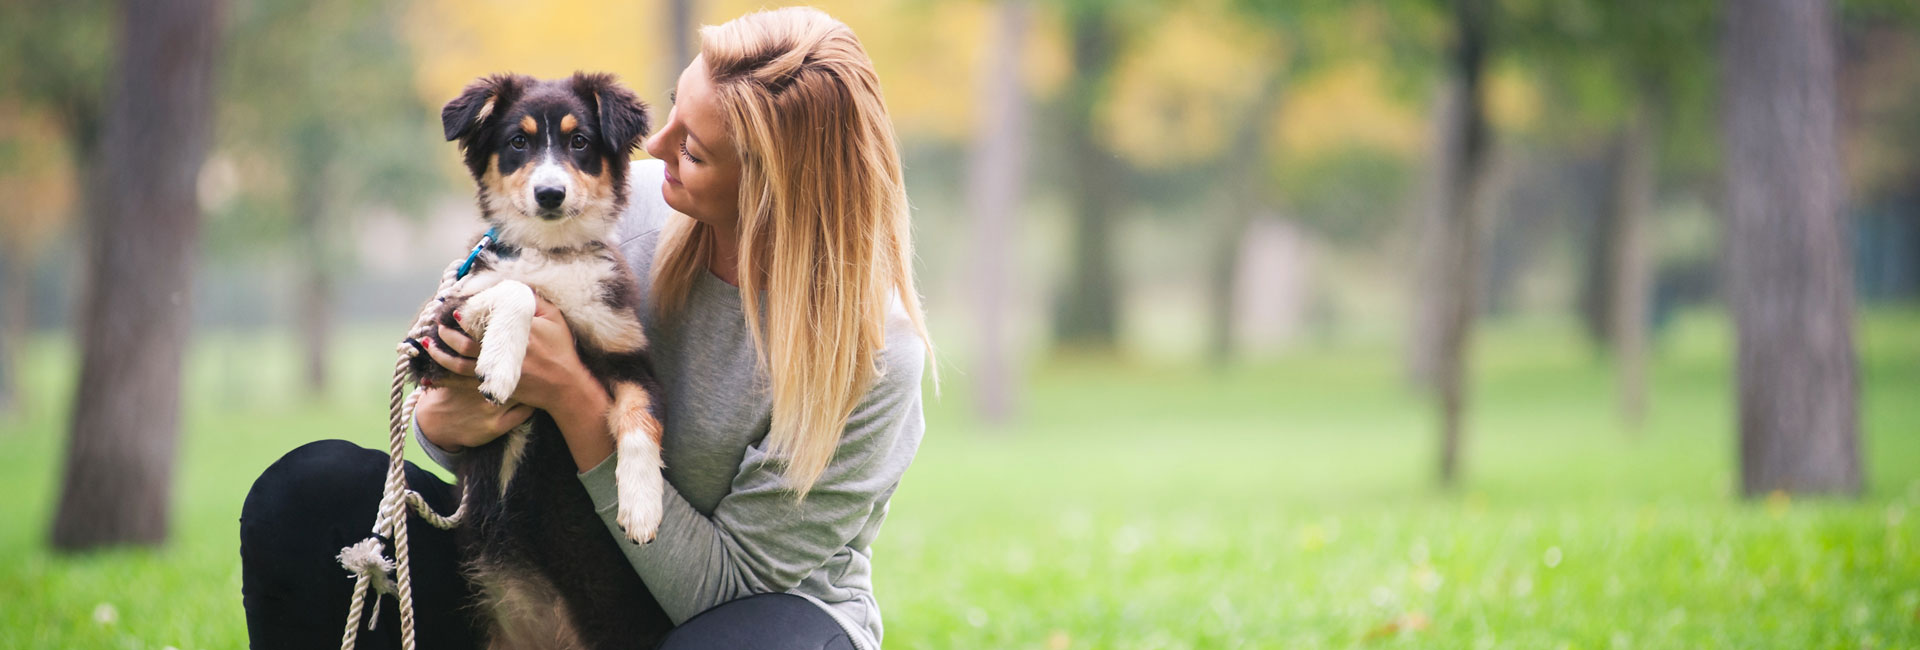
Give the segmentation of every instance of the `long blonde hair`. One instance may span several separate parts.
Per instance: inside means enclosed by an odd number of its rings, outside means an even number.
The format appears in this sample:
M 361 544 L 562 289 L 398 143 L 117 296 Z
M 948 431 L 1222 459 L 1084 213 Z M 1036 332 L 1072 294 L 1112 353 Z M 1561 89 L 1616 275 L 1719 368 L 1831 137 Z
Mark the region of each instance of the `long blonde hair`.
M 895 136 L 870 59 L 850 28 L 817 9 L 797 7 L 752 13 L 702 31 L 701 53 L 741 164 L 739 184 L 739 286 L 749 330 L 770 385 L 772 404 L 770 451 L 787 462 L 783 478 L 799 499 L 806 495 L 832 459 L 848 417 L 878 376 L 891 298 L 899 299 L 930 357 L 933 353 L 913 277 L 909 209 Z M 652 280 L 657 305 L 668 311 L 683 307 L 691 284 L 706 267 L 716 234 L 710 226 L 677 214 L 665 228 Z

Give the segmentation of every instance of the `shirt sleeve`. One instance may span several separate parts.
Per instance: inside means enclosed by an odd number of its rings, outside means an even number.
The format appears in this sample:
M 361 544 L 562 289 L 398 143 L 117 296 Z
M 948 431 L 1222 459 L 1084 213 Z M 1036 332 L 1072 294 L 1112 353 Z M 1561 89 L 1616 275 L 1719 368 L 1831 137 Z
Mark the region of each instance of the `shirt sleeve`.
M 748 448 L 727 496 L 720 500 L 709 517 L 696 510 L 676 489 L 665 490 L 665 513 L 656 539 L 646 545 L 635 544 L 622 533 L 616 521 L 615 456 L 579 475 L 609 532 L 615 536 L 632 565 L 676 625 L 718 604 L 751 594 L 789 591 L 851 542 L 892 494 L 916 451 L 924 426 L 921 402 L 922 348 L 890 345 L 883 355 L 887 369 L 850 415 L 835 456 L 804 500 L 797 503 L 781 477 L 785 462 L 768 454 L 764 440 Z
M 453 463 L 464 451 L 451 451 L 441 448 L 427 439 L 422 432 L 416 417 L 410 423 L 413 437 L 424 454 L 437 464 L 449 471 L 454 471 Z

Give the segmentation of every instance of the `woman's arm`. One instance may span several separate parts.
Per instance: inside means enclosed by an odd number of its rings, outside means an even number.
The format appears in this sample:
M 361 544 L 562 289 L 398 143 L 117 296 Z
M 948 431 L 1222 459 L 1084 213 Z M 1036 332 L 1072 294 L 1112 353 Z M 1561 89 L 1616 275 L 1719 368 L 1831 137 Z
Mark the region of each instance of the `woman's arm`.
M 675 490 L 667 490 L 665 514 L 656 540 L 644 545 L 633 544 L 621 533 L 614 517 L 618 499 L 613 476 L 617 457 L 580 475 L 606 526 L 667 613 L 677 623 L 714 606 L 750 594 L 789 591 L 854 540 L 891 495 L 917 449 L 924 426 L 921 410 L 922 347 L 912 334 L 903 335 L 912 341 L 890 342 L 883 361 L 887 370 L 850 415 L 834 458 L 804 501 L 798 503 L 781 478 L 784 463 L 766 453 L 764 441 L 748 448 L 729 492 L 708 515 L 700 512 Z

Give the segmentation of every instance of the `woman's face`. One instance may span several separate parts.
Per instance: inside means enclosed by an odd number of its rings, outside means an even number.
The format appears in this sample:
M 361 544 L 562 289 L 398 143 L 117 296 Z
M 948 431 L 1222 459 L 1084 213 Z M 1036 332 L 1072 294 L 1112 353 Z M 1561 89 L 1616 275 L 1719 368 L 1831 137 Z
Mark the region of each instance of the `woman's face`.
M 654 158 L 664 161 L 666 174 L 661 188 L 665 202 L 677 212 L 729 232 L 737 225 L 740 163 L 728 135 L 724 116 L 721 112 L 704 60 L 696 57 L 678 79 L 672 108 L 665 124 L 645 142 L 644 150 Z

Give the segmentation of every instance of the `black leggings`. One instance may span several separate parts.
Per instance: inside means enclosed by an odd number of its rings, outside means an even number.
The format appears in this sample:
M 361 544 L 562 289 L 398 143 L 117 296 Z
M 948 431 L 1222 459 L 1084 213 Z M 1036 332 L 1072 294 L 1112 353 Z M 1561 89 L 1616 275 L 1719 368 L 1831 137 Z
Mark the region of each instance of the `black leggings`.
M 377 510 L 388 462 L 386 454 L 339 440 L 324 440 L 297 447 L 268 468 L 254 484 L 244 503 L 240 524 L 244 606 L 252 647 L 262 649 L 339 648 L 354 580 L 335 558 L 341 548 L 367 538 Z M 721 648 L 749 650 L 851 650 L 853 645 L 830 615 L 803 598 L 788 594 L 760 594 L 721 604 L 681 624 L 662 642 L 661 650 Z M 461 574 L 453 536 L 410 514 L 409 537 L 418 650 L 477 648 L 485 626 L 466 606 L 475 592 Z M 378 629 L 359 632 L 358 648 L 372 650 L 400 648 L 397 599 L 381 598 Z M 450 512 L 458 501 L 454 487 L 409 462 L 405 470 L 409 486 L 423 494 L 437 512 Z

